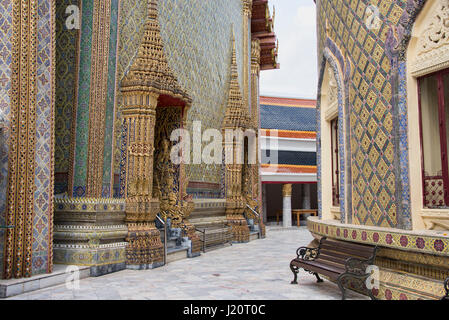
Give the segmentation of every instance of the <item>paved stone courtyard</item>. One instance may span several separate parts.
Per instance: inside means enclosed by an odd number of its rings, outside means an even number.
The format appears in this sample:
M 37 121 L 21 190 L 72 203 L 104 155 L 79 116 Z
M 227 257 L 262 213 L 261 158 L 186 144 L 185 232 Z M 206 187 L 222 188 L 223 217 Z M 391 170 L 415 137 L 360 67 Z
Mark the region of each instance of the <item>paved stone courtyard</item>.
M 55 300 L 70 299 L 94 300 L 101 299 L 113 300 L 130 299 L 139 299 L 206 300 L 340 300 L 341 296 L 337 285 L 326 280 L 322 283 L 316 283 L 316 278 L 312 275 L 300 271 L 298 279 L 300 285 L 291 285 L 292 274 L 289 268 L 289 264 L 299 246 L 308 245 L 313 238 L 305 227 L 282 230 L 276 227 L 267 227 L 267 238 L 246 244 L 234 244 L 233 246 L 209 252 L 197 258 L 177 261 L 157 269 L 144 271 L 125 270 L 120 272 L 96 278 L 88 278 L 80 281 L 80 290 L 67 289 L 65 285 L 61 285 L 17 296 L 9 299 L 51 299 Z M 368 299 L 363 296 L 353 292 L 348 292 L 348 299 Z

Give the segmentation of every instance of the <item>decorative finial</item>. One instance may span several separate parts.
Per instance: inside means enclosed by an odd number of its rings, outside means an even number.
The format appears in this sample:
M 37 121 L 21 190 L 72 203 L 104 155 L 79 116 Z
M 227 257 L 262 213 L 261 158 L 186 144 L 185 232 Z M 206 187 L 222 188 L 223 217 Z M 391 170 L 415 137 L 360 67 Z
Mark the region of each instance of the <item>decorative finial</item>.
M 157 19 L 158 15 L 158 0 L 149 0 L 148 7 L 149 12 L 148 13 L 148 17 L 151 19 Z

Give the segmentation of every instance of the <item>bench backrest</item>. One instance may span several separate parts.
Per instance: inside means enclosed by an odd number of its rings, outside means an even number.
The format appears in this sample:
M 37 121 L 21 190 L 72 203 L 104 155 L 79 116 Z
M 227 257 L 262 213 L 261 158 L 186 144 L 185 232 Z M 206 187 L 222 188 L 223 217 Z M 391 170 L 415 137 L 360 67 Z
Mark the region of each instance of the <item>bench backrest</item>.
M 357 258 L 363 260 L 368 260 L 368 264 L 374 263 L 374 259 L 376 254 L 377 247 L 347 242 L 345 242 L 323 238 L 320 242 L 320 246 L 318 259 L 322 261 L 330 262 L 331 264 L 339 267 L 343 269 L 345 264 L 348 259 L 352 257 Z

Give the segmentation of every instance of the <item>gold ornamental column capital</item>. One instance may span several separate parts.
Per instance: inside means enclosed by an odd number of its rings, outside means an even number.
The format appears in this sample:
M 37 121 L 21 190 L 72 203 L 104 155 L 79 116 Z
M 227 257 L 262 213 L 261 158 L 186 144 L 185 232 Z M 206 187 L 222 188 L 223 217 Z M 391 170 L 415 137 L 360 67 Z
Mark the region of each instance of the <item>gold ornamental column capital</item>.
M 292 184 L 283 184 L 282 189 L 282 191 L 283 197 L 291 197 L 292 193 Z

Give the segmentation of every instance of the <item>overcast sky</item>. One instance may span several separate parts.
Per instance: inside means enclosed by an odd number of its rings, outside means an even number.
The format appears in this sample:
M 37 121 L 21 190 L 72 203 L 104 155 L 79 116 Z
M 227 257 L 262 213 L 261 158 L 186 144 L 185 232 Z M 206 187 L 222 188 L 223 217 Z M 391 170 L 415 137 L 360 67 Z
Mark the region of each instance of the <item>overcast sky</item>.
M 274 29 L 279 41 L 279 46 L 278 61 L 280 64 L 280 70 L 269 70 L 261 72 L 261 95 L 286 97 L 309 98 L 315 99 L 317 91 L 317 59 L 316 38 L 316 7 L 313 0 L 269 0 L 271 13 L 273 4 L 276 12 Z

